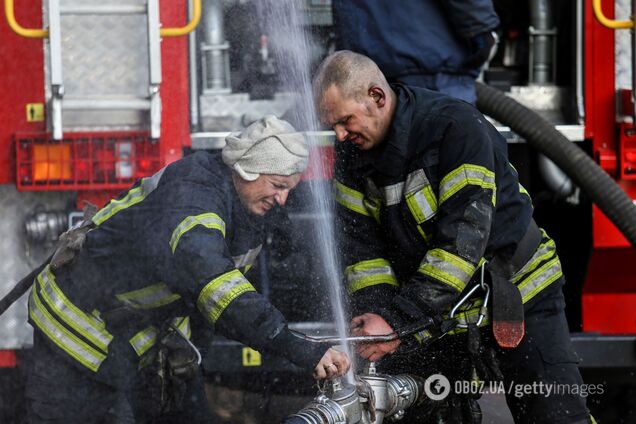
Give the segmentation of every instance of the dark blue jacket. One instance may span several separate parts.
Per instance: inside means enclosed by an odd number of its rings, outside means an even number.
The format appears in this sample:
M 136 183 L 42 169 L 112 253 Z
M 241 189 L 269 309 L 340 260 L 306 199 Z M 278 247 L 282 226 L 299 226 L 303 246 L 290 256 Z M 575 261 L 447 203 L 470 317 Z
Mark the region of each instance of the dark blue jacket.
M 48 267 L 37 277 L 29 302 L 30 322 L 61 355 L 93 373 L 96 379 L 117 386 L 125 386 L 137 368 L 137 364 L 153 346 L 159 330 L 172 320 L 188 335 L 188 323 L 183 317 L 196 317 L 221 334 L 257 349 L 281 355 L 311 370 L 325 350 L 292 336 L 281 313 L 257 292 L 245 275 L 260 250 L 264 234 L 264 220 L 248 213 L 241 203 L 233 184 L 230 170 L 217 155 L 199 152 L 173 163 L 151 177 L 140 180 L 133 188 L 101 209 L 92 219 L 97 227 L 89 232 L 81 252 L 73 262 L 54 271 Z
M 347 142 L 337 144 L 335 171 L 338 233 L 348 289 L 353 298 L 356 313 L 375 312 L 381 315 L 396 329 L 425 316 L 444 314 L 479 273 L 482 261 L 497 258 L 505 262 L 511 259 L 531 222 L 533 207 L 527 191 L 520 185 L 516 171 L 508 161 L 506 141 L 474 107 L 445 95 L 428 90 L 395 84 L 393 88 L 397 95 L 397 107 L 387 136 L 379 147 L 364 152 Z M 528 262 L 512 276 L 512 281 L 519 288 L 524 304 L 563 275 L 553 241 L 543 232 L 543 239 Z M 475 302 L 459 319 L 476 321 L 478 306 Z

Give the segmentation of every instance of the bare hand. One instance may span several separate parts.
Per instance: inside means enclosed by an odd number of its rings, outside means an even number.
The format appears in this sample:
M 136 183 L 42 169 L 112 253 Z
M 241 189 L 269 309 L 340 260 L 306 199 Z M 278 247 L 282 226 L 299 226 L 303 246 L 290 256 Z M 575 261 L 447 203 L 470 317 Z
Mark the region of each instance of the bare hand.
M 350 360 L 346 354 L 333 348 L 329 348 L 314 369 L 313 377 L 317 380 L 342 376 L 349 370 L 350 364 Z
M 373 335 L 383 335 L 395 333 L 392 327 L 379 315 L 371 313 L 365 313 L 365 314 L 352 318 L 351 325 L 352 334 L 356 336 Z M 393 341 L 376 343 L 365 343 L 359 344 L 356 348 L 356 352 L 362 357 L 370 361 L 376 361 L 382 358 L 384 355 L 392 353 L 397 349 L 401 341 L 397 339 Z

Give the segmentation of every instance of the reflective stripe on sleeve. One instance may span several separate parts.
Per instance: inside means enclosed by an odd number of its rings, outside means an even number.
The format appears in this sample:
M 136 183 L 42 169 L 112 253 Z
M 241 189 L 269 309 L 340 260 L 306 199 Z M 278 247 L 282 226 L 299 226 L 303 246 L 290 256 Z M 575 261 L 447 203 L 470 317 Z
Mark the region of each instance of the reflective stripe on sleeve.
M 418 272 L 431 277 L 448 285 L 454 288 L 459 292 L 463 290 L 475 271 L 476 267 L 467 261 L 442 249 L 436 248 L 428 251 L 419 268 Z
M 478 165 L 465 164 L 452 171 L 443 178 L 440 183 L 439 203 L 441 204 L 447 200 L 463 188 L 469 185 L 475 185 L 492 191 L 492 203 L 496 206 L 496 195 L 495 174 L 486 168 Z
M 378 258 L 359 262 L 353 265 L 349 266 L 345 269 L 345 274 L 347 281 L 347 289 L 350 294 L 354 293 L 359 290 L 368 287 L 380 284 L 387 284 L 395 286 L 400 286 L 388 260 Z
M 335 201 L 350 210 L 366 216 L 371 216 L 371 213 L 367 209 L 364 202 L 364 194 L 346 186 L 338 181 L 335 181 Z
M 379 189 L 384 199 L 385 204 L 388 206 L 399 204 L 401 202 L 405 184 L 403 181 L 398 183 L 387 186 L 382 187 Z
M 262 249 L 262 244 L 251 250 L 242 255 L 233 256 L 232 258 L 234 262 L 235 267 L 238 268 L 247 267 L 251 267 L 254 263 L 257 257 Z
M 159 283 L 154 285 L 148 286 L 141 289 L 116 295 L 116 298 L 126 305 L 136 309 L 148 309 L 157 308 L 173 302 L 181 298 L 180 295 L 172 292 L 165 283 Z
M 197 300 L 197 305 L 200 311 L 214 324 L 226 308 L 237 297 L 246 292 L 256 291 L 249 281 L 243 275 L 240 271 L 235 269 L 220 276 L 214 279 L 207 284 L 200 293 Z
M 56 283 L 55 278 L 51 271 L 49 265 L 38 275 L 37 279 L 43 300 L 49 308 L 80 335 L 88 340 L 104 352 L 108 352 L 107 347 L 113 336 L 105 330 L 105 324 L 92 315 L 86 313 L 81 310 L 66 297 Z
M 418 169 L 407 176 L 405 191 L 406 202 L 413 216 L 418 224 L 420 224 L 432 218 L 437 213 L 438 202 L 430 183 L 422 169 Z
M 188 216 L 176 227 L 172 234 L 170 241 L 170 245 L 173 253 L 175 252 L 180 239 L 185 233 L 198 225 L 201 225 L 207 228 L 220 231 L 225 238 L 225 222 L 217 214 L 210 212 L 211 213 L 206 213 L 195 216 Z
M 29 297 L 29 315 L 32 321 L 49 339 L 73 358 L 93 372 L 97 372 L 106 357 L 104 353 L 100 352 L 89 345 L 71 332 L 55 319 L 47 310 L 42 303 L 37 293 L 37 289 L 33 288 Z

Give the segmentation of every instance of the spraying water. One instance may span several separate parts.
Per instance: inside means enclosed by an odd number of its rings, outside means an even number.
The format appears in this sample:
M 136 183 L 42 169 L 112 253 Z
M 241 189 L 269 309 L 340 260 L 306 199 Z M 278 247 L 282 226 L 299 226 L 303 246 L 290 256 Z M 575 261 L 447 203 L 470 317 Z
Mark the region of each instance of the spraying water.
M 294 0 L 268 0 L 259 2 L 259 15 L 263 20 L 263 27 L 272 43 L 276 45 L 277 59 L 285 89 L 299 93 L 299 103 L 292 113 L 291 120 L 301 129 L 314 132 L 319 128 L 312 96 L 309 53 L 313 50 L 303 27 L 302 3 Z M 329 283 L 331 304 L 339 337 L 343 339 L 348 333 L 348 328 L 341 290 L 341 270 L 336 251 L 335 235 L 333 221 L 333 198 L 325 185 L 317 181 L 310 181 L 314 207 L 319 219 L 314 229 L 318 248 L 323 259 L 324 271 Z M 320 175 L 325 175 L 324 162 L 315 160 L 316 172 Z M 317 147 L 318 139 L 309 137 L 309 141 L 313 148 Z M 354 384 L 353 372 L 347 373 L 347 382 Z M 346 343 L 341 344 L 353 361 L 349 347 Z

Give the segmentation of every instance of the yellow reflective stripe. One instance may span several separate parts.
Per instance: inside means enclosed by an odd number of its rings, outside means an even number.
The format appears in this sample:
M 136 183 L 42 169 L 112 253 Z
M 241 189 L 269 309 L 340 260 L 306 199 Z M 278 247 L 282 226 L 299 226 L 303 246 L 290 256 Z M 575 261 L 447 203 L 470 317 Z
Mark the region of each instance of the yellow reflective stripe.
M 157 341 L 158 334 L 159 332 L 157 328 L 153 326 L 149 326 L 135 334 L 129 341 L 129 342 L 139 357 L 141 356 L 151 348 Z
M 468 185 L 475 185 L 487 189 L 492 190 L 492 204 L 496 205 L 496 196 L 495 173 L 482 166 L 469 164 L 465 164 L 452 171 L 444 177 L 440 183 L 439 192 L 439 203 L 441 204 L 447 200 L 464 187 Z
M 471 278 L 474 272 L 476 267 L 463 259 L 442 249 L 436 248 L 428 251 L 419 268 L 418 272 L 431 277 L 453 287 L 460 292 L 464 289 L 466 285 Z
M 124 198 L 117 200 L 112 200 L 103 208 L 96 213 L 92 220 L 97 225 L 99 225 L 116 214 L 120 211 L 141 202 L 145 197 L 142 187 L 141 185 L 130 190 Z
M 233 258 L 235 268 L 239 268 L 246 267 L 246 271 L 252 266 L 256 259 L 262 249 L 262 244 L 255 248 L 248 250 L 245 254 L 231 257 Z
M 465 308 L 461 309 L 456 313 L 455 318 L 459 325 L 476 324 L 478 321 L 480 316 L 481 308 L 483 304 L 483 298 L 478 298 L 470 305 Z M 488 312 L 486 309 L 486 315 L 479 326 L 480 328 L 489 324 Z M 456 328 L 452 330 L 447 334 L 455 334 L 464 332 L 467 330 L 464 328 Z M 444 319 L 448 319 L 448 313 L 442 315 Z
M 418 224 L 420 224 L 434 216 L 437 211 L 437 199 L 436 199 L 431 186 L 427 186 L 416 192 L 408 194 L 406 196 L 406 201 L 410 211 Z
M 135 334 L 129 341 L 129 342 L 139 357 L 144 354 L 152 347 L 156 344 L 159 334 L 159 330 L 154 326 L 149 326 Z M 182 335 L 183 335 L 189 339 L 191 335 L 190 321 L 188 316 L 184 317 L 177 317 L 171 320 L 171 324 L 179 329 Z
M 108 345 L 114 336 L 106 331 L 103 321 L 98 320 L 93 316 L 82 311 L 67 298 L 55 282 L 55 278 L 51 271 L 49 265 L 38 275 L 37 280 L 42 293 L 43 299 L 46 303 L 66 324 L 74 329 L 77 333 L 91 342 L 104 352 L 108 352 Z
M 530 195 L 526 189 L 520 184 L 522 183 L 519 183 L 519 192 L 528 196 L 529 198 L 530 196 Z
M 362 193 L 348 187 L 338 181 L 335 181 L 335 201 L 348 209 L 366 216 L 371 216 L 371 215 L 365 206 L 364 200 L 364 196 Z
M 364 288 L 380 284 L 386 284 L 400 286 L 388 260 L 380 258 L 373 259 L 362 261 L 346 267 L 345 274 L 348 283 L 347 288 L 350 294 Z
M 43 305 L 38 297 L 36 288 L 33 288 L 29 299 L 29 315 L 31 319 L 44 334 L 53 342 L 73 358 L 93 372 L 97 372 L 102 362 L 106 359 L 106 355 L 93 348 L 68 330 L 54 318 L 50 314 Z
M 531 299 L 542 290 L 550 284 L 562 276 L 562 271 L 560 262 L 558 256 L 552 260 L 548 262 L 535 271 L 526 279 L 518 285 L 522 298 L 523 303 L 525 303 Z
M 253 287 L 240 271 L 235 269 L 214 279 L 206 285 L 200 293 L 197 300 L 197 305 L 200 311 L 214 324 L 226 308 L 235 298 L 246 292 L 256 291 Z
M 420 225 L 417 225 L 416 227 L 418 231 L 427 244 L 428 243 L 430 242 L 430 236 L 422 229 Z
M 180 330 L 181 334 L 190 339 L 191 335 L 190 317 L 186 316 L 187 317 L 177 317 L 173 319 L 172 324 L 178 328 Z
M 431 218 L 436 214 L 438 206 L 437 199 L 423 169 L 419 169 L 410 173 L 407 177 L 404 190 L 406 202 L 418 225 Z
M 115 295 L 118 300 L 131 307 L 137 309 L 149 309 L 163 306 L 173 302 L 181 298 L 179 294 L 174 293 L 169 289 L 165 283 L 159 283 L 154 285 L 148 286 L 137 290 Z
M 174 253 L 181 237 L 188 231 L 198 225 L 201 225 L 207 228 L 220 231 L 225 238 L 225 223 L 221 217 L 215 213 L 209 212 L 211 213 L 206 213 L 195 216 L 188 216 L 176 227 L 172 234 L 170 241 L 170 245 L 173 253 Z
M 518 272 L 514 274 L 511 280 L 515 284 L 525 277 L 528 273 L 533 271 L 542 263 L 556 255 L 556 248 L 555 243 L 552 239 L 548 239 L 545 243 L 541 243 L 531 258 Z M 545 231 L 541 229 L 542 232 L 546 238 Z

